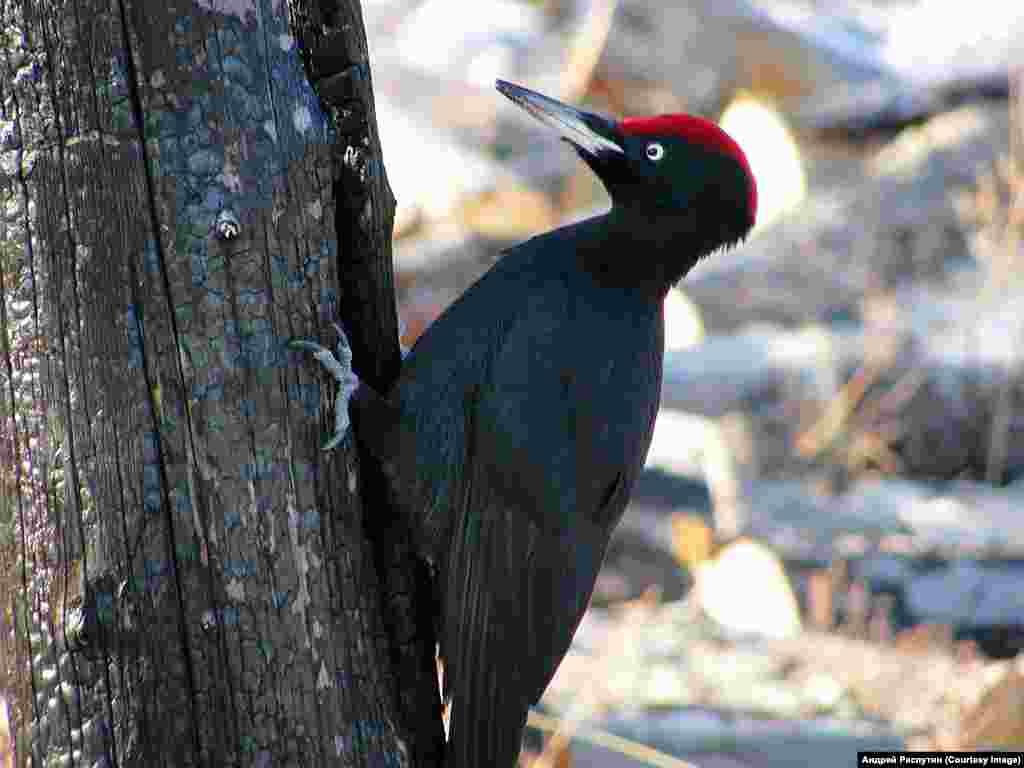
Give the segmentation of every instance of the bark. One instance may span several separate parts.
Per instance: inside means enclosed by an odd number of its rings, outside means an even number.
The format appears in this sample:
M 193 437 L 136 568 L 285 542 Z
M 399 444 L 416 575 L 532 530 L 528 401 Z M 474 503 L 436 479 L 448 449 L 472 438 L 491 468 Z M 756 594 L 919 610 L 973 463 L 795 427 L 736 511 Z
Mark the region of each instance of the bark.
M 383 389 L 399 368 L 390 257 L 391 199 L 377 142 L 364 34 L 357 6 L 298 3 L 292 8 L 259 0 L 175 6 L 171 3 L 27 0 L 0 3 L 0 209 L 3 420 L 0 468 L 0 601 L 14 657 L 1 684 L 13 701 L 21 764 L 133 766 L 424 765 L 437 746 L 438 701 L 406 700 L 402 663 L 433 644 L 417 635 L 415 580 L 401 581 L 411 561 L 386 506 L 373 507 L 376 553 L 364 533 L 363 503 L 374 486 L 371 467 L 357 483 L 351 443 L 328 455 L 318 450 L 333 424 L 333 384 L 307 359 L 283 346 L 293 336 L 316 337 L 333 346 L 329 322 L 341 317 L 351 333 L 359 373 Z M 332 101 L 330 85 L 353 66 L 361 75 L 347 100 Z
M 381 159 L 364 25 L 358 2 L 324 0 L 294 8 L 294 23 L 309 78 L 338 131 L 335 143 L 335 219 L 341 271 L 339 313 L 353 349 L 353 366 L 359 377 L 379 392 L 389 391 L 401 367 L 391 245 L 395 203 Z M 381 578 L 383 610 L 395 676 L 400 731 L 416 765 L 440 765 L 443 755 L 443 735 L 436 664 L 435 608 L 430 575 L 416 556 L 409 534 L 411 521 L 402 521 L 391 504 L 382 472 L 367 451 L 360 452 L 360 484 L 377 571 Z

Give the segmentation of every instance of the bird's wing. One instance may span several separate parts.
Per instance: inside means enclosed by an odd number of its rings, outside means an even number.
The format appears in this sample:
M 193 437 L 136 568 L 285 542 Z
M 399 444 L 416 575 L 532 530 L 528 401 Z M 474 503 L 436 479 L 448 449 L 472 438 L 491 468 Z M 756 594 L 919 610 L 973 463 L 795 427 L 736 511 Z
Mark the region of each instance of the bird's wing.
M 515 762 L 529 706 L 539 698 L 565 653 L 584 610 L 603 557 L 604 542 L 548 535 L 486 488 L 468 489 L 467 506 L 456 528 L 447 575 L 441 647 L 444 660 L 445 691 L 452 704 L 447 766 L 492 766 L 510 768 Z
M 587 369 L 584 360 L 602 359 L 571 326 L 572 307 L 551 306 L 548 301 L 571 300 L 563 293 L 561 297 L 533 296 L 523 314 L 532 318 L 524 328 L 513 327 L 498 350 L 472 406 L 468 408 L 465 482 L 456 513 L 446 574 L 441 639 L 446 691 L 452 702 L 449 766 L 493 765 L 503 768 L 513 765 L 528 707 L 539 699 L 569 646 L 592 592 L 612 527 L 619 520 L 645 449 L 618 438 L 620 430 L 609 431 L 597 390 L 603 390 L 599 374 Z M 644 442 L 651 414 L 629 414 L 637 423 L 623 426 L 621 433 Z M 550 312 L 552 324 L 537 320 Z

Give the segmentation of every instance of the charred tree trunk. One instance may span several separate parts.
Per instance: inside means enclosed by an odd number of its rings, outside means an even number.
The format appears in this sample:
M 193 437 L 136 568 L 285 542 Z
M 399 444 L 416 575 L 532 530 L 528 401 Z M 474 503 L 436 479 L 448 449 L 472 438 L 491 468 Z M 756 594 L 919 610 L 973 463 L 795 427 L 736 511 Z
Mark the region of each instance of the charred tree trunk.
M 1 328 L 0 609 L 4 611 L 3 691 L 14 706 L 19 763 L 32 765 L 187 766 L 430 765 L 438 760 L 441 736 L 432 640 L 420 615 L 420 591 L 408 545 L 390 513 L 372 466 L 361 472 L 350 441 L 330 455 L 318 449 L 333 422 L 331 382 L 283 342 L 296 335 L 335 344 L 329 322 L 341 317 L 351 334 L 358 373 L 385 390 L 400 366 L 390 260 L 391 198 L 377 140 L 364 32 L 356 0 L 190 4 L 81 0 L 0 2 L 0 324 Z

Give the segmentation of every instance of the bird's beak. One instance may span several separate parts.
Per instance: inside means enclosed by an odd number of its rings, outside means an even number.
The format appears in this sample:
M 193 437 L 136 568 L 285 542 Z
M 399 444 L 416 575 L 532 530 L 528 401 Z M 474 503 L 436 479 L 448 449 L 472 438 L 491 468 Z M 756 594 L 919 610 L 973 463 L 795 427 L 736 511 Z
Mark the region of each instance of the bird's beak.
M 496 80 L 497 90 L 543 123 L 556 129 L 562 137 L 580 150 L 595 158 L 608 153 L 623 154 L 623 150 L 615 123 L 607 118 L 577 109 L 517 85 L 501 80 Z

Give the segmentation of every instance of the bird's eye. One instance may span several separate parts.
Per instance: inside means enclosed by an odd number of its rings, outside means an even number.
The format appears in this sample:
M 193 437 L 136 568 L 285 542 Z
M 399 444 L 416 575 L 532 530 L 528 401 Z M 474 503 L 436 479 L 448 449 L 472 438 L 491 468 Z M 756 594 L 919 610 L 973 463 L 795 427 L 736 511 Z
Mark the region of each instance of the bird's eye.
M 665 148 L 659 143 L 653 142 L 648 144 L 647 145 L 645 151 L 647 158 L 655 162 L 661 161 L 665 154 Z

